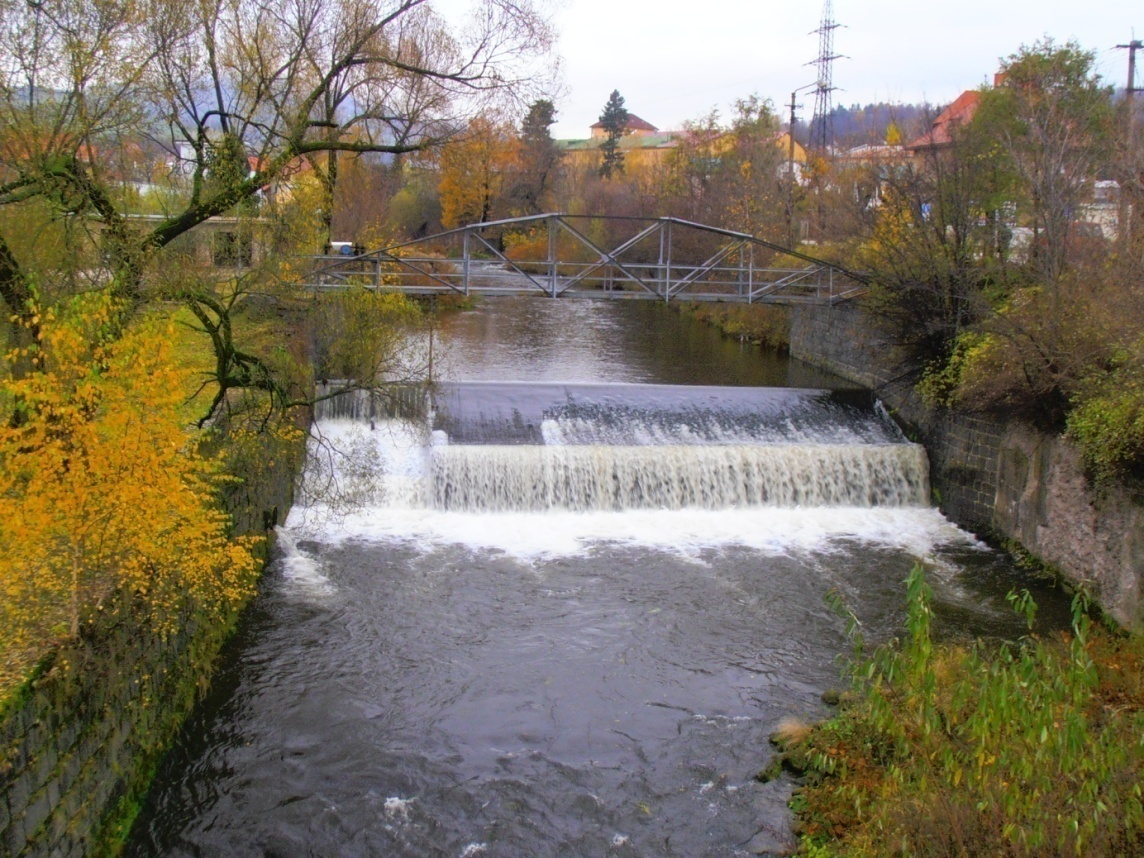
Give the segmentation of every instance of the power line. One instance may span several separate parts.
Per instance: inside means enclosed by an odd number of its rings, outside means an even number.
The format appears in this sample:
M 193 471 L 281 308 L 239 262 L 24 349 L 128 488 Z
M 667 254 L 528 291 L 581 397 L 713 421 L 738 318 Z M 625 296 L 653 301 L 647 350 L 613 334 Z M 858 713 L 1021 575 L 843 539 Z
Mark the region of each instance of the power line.
M 832 79 L 833 61 L 842 56 L 834 53 L 834 32 L 840 25 L 834 20 L 832 0 L 825 0 L 820 25 L 813 33 L 819 35 L 819 53 L 817 59 L 809 65 L 815 65 L 817 76 L 815 106 L 811 126 L 810 143 L 811 149 L 820 153 L 825 153 L 833 142 L 832 93 L 835 89 Z

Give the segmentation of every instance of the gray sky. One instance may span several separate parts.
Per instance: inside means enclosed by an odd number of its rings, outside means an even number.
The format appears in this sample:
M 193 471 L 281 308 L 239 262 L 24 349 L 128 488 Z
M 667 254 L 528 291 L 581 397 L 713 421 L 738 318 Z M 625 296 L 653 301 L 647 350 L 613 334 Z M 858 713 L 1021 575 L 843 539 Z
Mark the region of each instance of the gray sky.
M 554 137 L 586 137 L 613 88 L 624 96 L 627 109 L 660 128 L 673 129 L 716 108 L 726 118 L 735 99 L 757 93 L 780 106 L 794 88 L 813 83 L 817 77 L 810 63 L 818 54 L 816 30 L 822 13 L 822 0 L 655 0 L 563 0 L 555 13 L 566 94 L 557 100 L 558 114 Z M 836 53 L 847 56 L 834 62 L 835 105 L 878 101 L 943 103 L 991 79 L 1000 59 L 1048 34 L 1060 43 L 1075 37 L 1085 49 L 1096 51 L 1098 69 L 1108 81 L 1123 87 L 1127 73 L 1127 52 L 1112 47 L 1144 34 L 1144 1 L 1130 0 L 964 0 L 928 3 L 915 0 L 834 0 Z M 813 112 L 814 93 L 800 96 L 802 118 Z M 1144 84 L 1144 54 L 1138 53 L 1137 85 Z

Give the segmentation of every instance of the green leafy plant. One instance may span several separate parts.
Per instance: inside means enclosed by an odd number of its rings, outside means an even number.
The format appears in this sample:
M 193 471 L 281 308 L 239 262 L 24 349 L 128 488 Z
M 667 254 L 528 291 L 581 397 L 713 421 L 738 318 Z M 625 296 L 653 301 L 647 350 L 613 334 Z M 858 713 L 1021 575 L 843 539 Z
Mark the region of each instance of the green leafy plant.
M 1144 342 L 1138 344 L 1134 354 L 1122 350 L 1114 359 L 1110 368 L 1087 379 L 1074 399 L 1074 407 L 1067 419 L 1068 436 L 1079 446 L 1087 467 L 1099 483 L 1144 476 L 1144 364 L 1139 357 L 1139 348 L 1144 347 Z
M 1140 679 L 1144 653 L 1141 641 L 1093 626 L 1083 590 L 1074 597 L 1071 635 L 1042 639 L 1033 635 L 995 647 L 980 643 L 970 647 L 938 646 L 932 639 L 932 594 L 919 565 L 907 579 L 907 617 L 905 638 L 879 647 L 866 657 L 859 648 L 850 666 L 855 702 L 813 731 L 806 742 L 807 782 L 792 804 L 800 819 L 805 854 L 820 854 L 825 846 L 856 855 L 1116 855 L 1137 854 L 1144 845 L 1144 805 L 1140 783 L 1144 750 L 1144 693 Z M 1027 590 L 1008 597 L 1031 629 L 1037 608 Z

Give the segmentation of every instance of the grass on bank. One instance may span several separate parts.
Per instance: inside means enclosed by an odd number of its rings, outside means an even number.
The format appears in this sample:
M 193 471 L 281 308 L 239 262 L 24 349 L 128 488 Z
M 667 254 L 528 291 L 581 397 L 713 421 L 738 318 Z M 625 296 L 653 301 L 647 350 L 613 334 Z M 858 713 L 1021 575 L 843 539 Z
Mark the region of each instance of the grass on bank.
M 906 637 L 862 655 L 859 635 L 850 672 L 854 687 L 835 716 L 805 734 L 794 733 L 787 741 L 787 756 L 807 777 L 792 799 L 801 837 L 801 855 L 1011 856 L 1040 855 L 1119 856 L 1144 854 L 1144 640 L 1092 623 L 1083 593 L 1074 598 L 1072 634 L 1042 638 L 1032 635 L 1004 645 L 936 646 L 931 639 L 931 591 L 919 566 L 909 577 Z M 1032 622 L 1036 607 L 1027 592 L 1009 596 L 1014 608 Z
M 781 354 L 790 353 L 790 310 L 785 306 L 770 304 L 703 303 L 695 302 L 674 302 L 675 306 L 683 313 L 717 329 L 726 336 L 738 339 Z

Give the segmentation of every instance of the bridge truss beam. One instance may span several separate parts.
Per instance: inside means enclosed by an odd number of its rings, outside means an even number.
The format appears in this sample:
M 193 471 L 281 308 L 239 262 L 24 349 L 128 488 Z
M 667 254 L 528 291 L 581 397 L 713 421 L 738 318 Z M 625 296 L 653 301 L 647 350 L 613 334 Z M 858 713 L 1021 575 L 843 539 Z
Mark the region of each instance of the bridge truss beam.
M 307 286 L 320 291 L 363 286 L 416 294 L 502 295 L 537 294 L 553 298 L 568 297 L 727 301 L 747 303 L 837 303 L 862 293 L 868 278 L 821 259 L 746 234 L 674 218 L 626 218 L 553 213 L 470 225 L 354 257 L 315 257 Z M 608 251 L 573 222 L 590 221 L 631 222 L 635 233 Z M 544 259 L 526 259 L 504 253 L 500 239 L 511 230 L 546 238 Z M 692 261 L 697 248 L 713 248 L 701 261 Z M 683 235 L 690 237 L 690 252 L 679 244 Z

